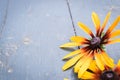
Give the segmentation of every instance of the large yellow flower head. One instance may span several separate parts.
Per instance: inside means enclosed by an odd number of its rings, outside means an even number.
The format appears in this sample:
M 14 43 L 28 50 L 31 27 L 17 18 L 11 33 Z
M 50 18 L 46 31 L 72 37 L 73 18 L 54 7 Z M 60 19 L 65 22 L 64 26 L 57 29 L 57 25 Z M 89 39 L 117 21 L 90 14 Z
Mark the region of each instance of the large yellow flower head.
M 78 78 L 81 78 L 83 80 L 120 80 L 120 59 L 117 64 L 117 65 L 114 66 L 116 67 L 111 68 L 107 66 L 104 66 L 104 70 L 102 70 L 97 66 L 95 61 L 94 60 L 90 63 L 92 64 L 89 66 L 88 70 L 84 72 L 84 74 L 80 77 Z M 79 75 L 79 74 L 78 73 L 78 75 Z
M 106 53 L 103 48 L 106 44 L 112 44 L 118 42 L 120 42 L 120 38 L 115 39 L 113 38 L 119 35 L 120 35 L 120 29 L 113 31 L 113 29 L 117 26 L 120 21 L 120 17 L 119 15 L 107 30 L 105 33 L 104 29 L 107 23 L 111 13 L 109 12 L 106 16 L 104 21 L 102 25 L 100 25 L 100 21 L 98 16 L 94 11 L 92 14 L 92 19 L 96 29 L 96 34 L 94 35 L 92 31 L 84 24 L 80 22 L 78 22 L 78 26 L 85 32 L 91 36 L 91 39 L 83 37 L 84 36 L 73 36 L 70 38 L 71 42 L 69 42 L 60 46 L 62 48 L 69 48 L 73 47 L 82 46 L 81 48 L 70 53 L 63 58 L 63 59 L 72 58 L 66 62 L 62 69 L 65 70 L 71 67 L 72 66 L 74 66 L 74 72 L 79 73 L 79 77 L 83 75 L 82 74 L 86 71 L 90 64 L 93 59 L 95 59 L 96 63 L 99 66 L 97 67 L 102 66 L 103 66 L 101 61 L 103 61 L 105 64 L 106 65 L 110 67 L 113 67 L 112 61 Z M 101 70 L 104 70 L 104 67 L 100 67 Z M 104 30 L 104 35 L 103 33 Z

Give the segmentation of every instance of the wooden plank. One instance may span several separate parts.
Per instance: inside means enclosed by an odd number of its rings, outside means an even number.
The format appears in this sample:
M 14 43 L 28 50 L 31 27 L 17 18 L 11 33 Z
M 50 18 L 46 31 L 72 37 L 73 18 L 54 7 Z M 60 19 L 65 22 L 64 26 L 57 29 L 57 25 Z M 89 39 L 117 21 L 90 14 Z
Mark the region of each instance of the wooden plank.
M 0 44 L 1 42 L 0 49 L 0 79 L 5 80 L 5 78 L 3 77 L 5 74 L 6 69 L 5 66 L 7 67 L 7 63 L 6 65 L 7 60 L 5 55 L 3 54 L 4 52 L 4 47 L 2 45 L 2 38 L 1 40 L 2 34 L 6 25 L 8 12 L 9 1 L 7 0 L 3 0 L 5 1 L 0 0 Z
M 8 5 L 9 1 L 7 0 L 3 0 L 5 1 L 0 1 L 0 37 L 2 34 L 2 32 L 4 28 L 6 23 L 7 16 L 8 12 L 7 14 L 8 9 Z
M 2 53 L 0 66 L 1 68 L 1 62 L 3 66 L 0 70 L 0 79 L 3 80 L 62 80 L 67 77 L 71 80 L 77 80 L 76 78 L 77 76 L 73 74 L 72 69 L 68 70 L 64 72 L 61 69 L 64 63 L 64 61 L 62 61 L 62 57 L 69 52 L 59 48 L 59 44 L 60 45 L 69 41 L 70 36 L 74 36 L 74 33 L 69 14 L 68 7 L 66 3 L 66 0 L 51 0 L 53 1 L 47 0 L 10 0 L 9 5 L 8 16 L 6 24 L 4 29 L 3 30 L 0 42 L 1 44 L 0 48 L 1 48 Z M 91 18 L 91 14 L 93 10 L 94 11 L 96 12 L 100 15 L 101 21 L 102 22 L 105 16 L 108 11 L 112 9 L 112 16 L 111 15 L 110 23 L 114 20 L 116 16 L 120 13 L 119 6 L 120 5 L 119 0 L 113 1 L 99 1 L 101 2 L 90 0 L 92 1 L 71 0 L 70 2 L 70 6 L 72 13 L 75 26 L 77 31 L 77 35 L 82 35 L 88 37 L 83 31 L 78 28 L 77 24 L 78 20 L 88 25 L 95 32 Z M 120 54 L 114 54 L 116 53 L 120 53 L 119 48 L 120 44 L 116 44 L 116 48 L 115 45 L 108 47 L 107 51 L 109 52 L 110 56 L 114 58 L 116 62 L 120 58 Z M 5 7 L 8 5 L 2 5 L 8 3 L 3 1 L 4 0 L 0 1 L 1 6 L 0 10 L 4 10 L 2 14 L 5 14 Z M 114 8 L 113 9 L 110 7 L 114 5 L 114 6 L 118 6 Z M 2 23 L 1 19 L 0 24 Z M 1 17 L 3 17 L 3 15 L 0 16 Z
M 64 72 L 62 71 L 62 67 L 64 63 L 62 59 L 63 56 L 69 52 L 60 49 L 59 46 L 64 43 L 69 41 L 69 37 L 73 35 L 75 35 L 74 34 L 71 23 L 67 6 L 65 1 L 63 0 L 55 0 L 51 1 L 47 0 L 10 0 L 9 11 L 8 17 L 5 29 L 4 28 L 3 34 L 1 39 L 1 43 L 5 51 L 7 48 L 11 48 L 6 52 L 9 54 L 4 53 L 2 54 L 6 54 L 7 57 L 4 58 L 5 62 L 3 63 L 7 64 L 2 72 L 3 73 L 4 73 L 1 78 L 1 80 L 50 80 L 63 80 L 63 78 L 68 76 L 71 73 L 68 71 Z

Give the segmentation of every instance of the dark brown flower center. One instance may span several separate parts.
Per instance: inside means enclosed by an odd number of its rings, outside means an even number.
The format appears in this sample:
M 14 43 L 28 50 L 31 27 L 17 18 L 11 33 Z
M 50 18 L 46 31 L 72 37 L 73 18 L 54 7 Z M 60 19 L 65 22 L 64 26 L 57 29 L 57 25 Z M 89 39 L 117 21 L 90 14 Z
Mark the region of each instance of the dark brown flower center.
M 93 39 L 92 37 L 90 44 L 91 42 L 91 46 L 94 50 L 94 48 L 97 48 L 97 46 L 100 46 L 101 40 L 99 37 L 94 37 Z
M 107 71 L 103 72 L 101 76 L 100 77 L 101 80 L 119 80 L 119 76 L 114 72 L 110 70 L 111 71 Z

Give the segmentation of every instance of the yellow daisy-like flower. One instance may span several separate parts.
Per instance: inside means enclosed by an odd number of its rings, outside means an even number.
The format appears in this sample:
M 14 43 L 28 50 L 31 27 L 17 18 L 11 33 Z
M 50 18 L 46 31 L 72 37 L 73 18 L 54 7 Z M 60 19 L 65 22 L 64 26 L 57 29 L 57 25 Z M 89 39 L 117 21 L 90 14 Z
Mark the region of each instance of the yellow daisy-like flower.
M 120 80 L 120 59 L 117 64 L 117 66 L 116 64 L 114 68 L 107 67 L 109 66 L 104 66 L 105 69 L 103 70 L 99 69 L 99 67 L 97 66 L 95 61 L 93 60 L 88 70 L 86 71 L 85 72 L 81 77 L 78 78 L 81 78 L 83 80 Z M 78 75 L 79 75 L 79 74 L 78 73 Z
M 79 77 L 83 75 L 82 74 L 86 71 L 90 64 L 93 59 L 95 59 L 96 63 L 99 66 L 103 66 L 99 68 L 102 70 L 104 70 L 104 66 L 101 63 L 103 62 L 100 62 L 101 60 L 105 62 L 105 66 L 106 65 L 110 67 L 112 67 L 113 66 L 112 61 L 103 49 L 103 46 L 107 44 L 112 44 L 118 42 L 120 42 L 120 38 L 116 39 L 112 39 L 115 37 L 119 35 L 120 35 L 120 29 L 113 31 L 113 30 L 117 25 L 120 21 L 120 16 L 118 16 L 112 24 L 107 30 L 103 35 L 103 33 L 104 27 L 105 29 L 106 23 L 107 23 L 111 13 L 110 12 L 107 14 L 103 23 L 101 27 L 100 25 L 100 21 L 98 16 L 94 11 L 92 14 L 92 19 L 96 29 L 96 35 L 94 35 L 90 29 L 84 24 L 80 22 L 78 22 L 78 26 L 84 31 L 91 36 L 91 39 L 88 39 L 84 37 L 80 36 L 73 36 L 70 38 L 71 42 L 69 42 L 60 46 L 62 48 L 69 48 L 78 46 L 82 46 L 81 49 L 76 50 L 70 53 L 63 58 L 64 59 L 72 58 L 66 62 L 62 69 L 65 70 L 73 66 L 74 66 L 74 72 L 80 72 Z M 102 57 L 102 58 L 99 57 L 103 56 Z

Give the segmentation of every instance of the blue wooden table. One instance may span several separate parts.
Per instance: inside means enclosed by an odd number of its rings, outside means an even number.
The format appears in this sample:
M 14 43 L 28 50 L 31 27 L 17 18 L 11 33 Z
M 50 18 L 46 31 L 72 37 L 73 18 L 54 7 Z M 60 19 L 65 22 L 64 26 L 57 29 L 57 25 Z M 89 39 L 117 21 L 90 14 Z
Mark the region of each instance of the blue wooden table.
M 68 70 L 64 72 L 62 70 L 62 66 L 66 62 L 62 61 L 62 57 L 68 53 L 70 51 L 60 49 L 59 46 L 64 43 L 68 42 L 70 37 L 74 35 L 75 35 L 72 24 L 70 16 L 70 14 L 66 0 L 0 0 L 0 80 L 63 80 L 64 78 L 68 78 L 71 80 L 79 80 L 77 79 L 76 79 L 76 75 L 74 75 L 72 69 Z M 98 14 L 101 20 L 102 23 L 108 11 L 111 11 L 112 13 L 111 17 L 108 24 L 108 27 L 119 14 L 120 16 L 120 4 L 119 0 L 108 0 L 104 1 L 92 0 L 87 1 L 83 0 L 70 0 L 69 2 L 72 15 L 77 35 L 82 35 L 86 37 L 89 37 L 77 26 L 77 22 L 80 21 L 86 24 L 91 28 L 94 33 L 95 31 L 94 26 L 91 19 L 91 14 L 94 10 Z M 107 51 L 110 56 L 115 59 L 115 63 L 120 57 L 120 44 L 113 44 L 115 45 L 107 46 Z M 115 28 L 120 28 L 120 24 Z

